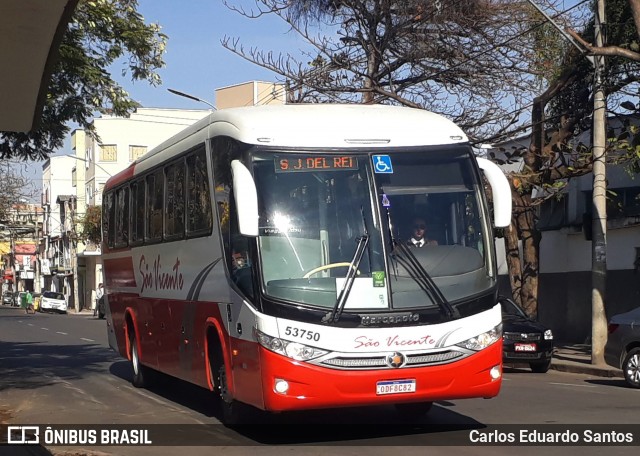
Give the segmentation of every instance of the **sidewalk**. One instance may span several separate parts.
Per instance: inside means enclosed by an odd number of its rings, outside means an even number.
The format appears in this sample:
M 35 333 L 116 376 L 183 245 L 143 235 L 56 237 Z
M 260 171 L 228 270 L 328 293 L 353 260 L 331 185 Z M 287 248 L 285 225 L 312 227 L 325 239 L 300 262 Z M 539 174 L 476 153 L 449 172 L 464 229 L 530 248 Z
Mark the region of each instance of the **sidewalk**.
M 591 346 L 584 344 L 559 344 L 555 347 L 551 367 L 552 369 L 564 372 L 585 374 L 587 375 L 603 377 L 623 377 L 622 370 L 606 365 L 591 365 Z
M 93 316 L 94 311 L 91 309 L 82 309 L 78 312 L 74 311 L 76 310 L 72 308 L 69 308 L 67 312 L 68 315 L 91 316 Z

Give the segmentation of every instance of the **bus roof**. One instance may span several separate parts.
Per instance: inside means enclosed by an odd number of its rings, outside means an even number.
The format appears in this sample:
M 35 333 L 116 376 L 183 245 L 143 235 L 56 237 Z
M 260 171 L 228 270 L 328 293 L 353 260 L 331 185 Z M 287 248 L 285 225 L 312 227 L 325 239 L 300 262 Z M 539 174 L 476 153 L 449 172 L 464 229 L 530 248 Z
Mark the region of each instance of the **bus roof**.
M 286 105 L 272 105 L 231 108 L 216 111 L 165 141 L 138 159 L 132 166 L 136 168 L 135 174 L 164 160 L 164 150 L 170 155 L 174 153 L 172 146 L 191 137 L 196 142 L 202 142 L 209 136 L 225 135 L 247 144 L 281 147 L 330 148 L 361 147 L 397 147 L 450 144 L 468 142 L 467 135 L 451 121 L 440 115 L 424 110 L 398 106 L 350 104 L 290 104 Z M 111 187 L 134 174 L 133 169 L 118 174 L 106 187 Z

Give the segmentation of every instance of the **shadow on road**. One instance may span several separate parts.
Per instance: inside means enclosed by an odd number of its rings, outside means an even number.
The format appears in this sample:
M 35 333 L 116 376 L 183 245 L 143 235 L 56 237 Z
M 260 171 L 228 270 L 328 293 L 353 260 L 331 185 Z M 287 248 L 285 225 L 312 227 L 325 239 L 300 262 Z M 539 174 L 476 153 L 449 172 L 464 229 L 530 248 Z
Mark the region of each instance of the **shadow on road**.
M 392 406 L 360 407 L 280 413 L 269 413 L 248 406 L 243 409 L 246 424 L 230 428 L 239 441 L 269 445 L 310 444 L 343 444 L 352 441 L 360 445 L 370 440 L 385 438 L 385 445 L 395 444 L 406 445 L 405 437 L 411 436 L 412 442 L 422 434 L 425 443 L 447 444 L 448 439 L 464 441 L 469 430 L 487 427 L 470 417 L 454 412 L 455 404 L 447 401 L 437 402 L 426 417 L 417 420 L 403 419 Z M 229 444 L 229 429 L 217 423 L 221 420 L 219 402 L 212 392 L 176 378 L 157 373 L 154 377 L 154 384 L 145 390 L 167 400 L 190 409 L 212 420 L 212 425 L 199 429 L 208 434 L 208 439 L 221 439 L 219 444 Z M 132 369 L 129 361 L 117 361 L 110 366 L 110 373 L 129 383 L 132 379 Z
M 99 345 L 51 345 L 47 341 L 26 343 L 0 341 L 0 391 L 11 389 L 32 389 L 55 384 L 61 381 L 69 381 L 81 378 L 92 372 L 104 372 L 104 364 L 114 360 L 114 354 L 108 349 Z
M 627 389 L 631 393 L 638 391 L 632 388 L 622 379 L 617 378 L 615 379 L 606 379 L 588 379 L 584 381 L 587 383 L 597 385 L 615 387 Z

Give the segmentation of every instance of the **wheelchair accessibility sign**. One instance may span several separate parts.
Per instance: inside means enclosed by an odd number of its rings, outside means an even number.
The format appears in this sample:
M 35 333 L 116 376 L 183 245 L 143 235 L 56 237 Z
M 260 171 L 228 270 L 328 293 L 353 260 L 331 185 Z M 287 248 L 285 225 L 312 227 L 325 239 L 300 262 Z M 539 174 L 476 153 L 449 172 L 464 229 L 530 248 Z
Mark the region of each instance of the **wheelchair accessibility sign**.
M 372 156 L 374 171 L 376 173 L 385 173 L 389 174 L 394 172 L 393 171 L 390 155 L 374 155 Z

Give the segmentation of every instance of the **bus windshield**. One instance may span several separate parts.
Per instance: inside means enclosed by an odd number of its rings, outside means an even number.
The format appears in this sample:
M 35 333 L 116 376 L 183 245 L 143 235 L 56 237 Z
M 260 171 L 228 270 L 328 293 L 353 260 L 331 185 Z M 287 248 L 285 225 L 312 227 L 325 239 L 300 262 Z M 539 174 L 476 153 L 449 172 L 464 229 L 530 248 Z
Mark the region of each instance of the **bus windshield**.
M 345 312 L 367 310 L 378 312 L 430 308 L 448 308 L 448 303 L 488 292 L 495 284 L 491 257 L 486 250 L 489 229 L 473 158 L 467 146 L 441 149 L 426 147 L 382 156 L 389 169 L 378 166 L 381 155 L 349 152 L 344 154 L 309 152 L 292 153 L 256 152 L 253 156 L 253 171 L 258 193 L 259 225 L 258 250 L 263 294 L 281 301 L 332 309 L 345 289 L 348 295 L 342 304 Z M 422 242 L 415 243 L 418 229 L 422 232 Z

